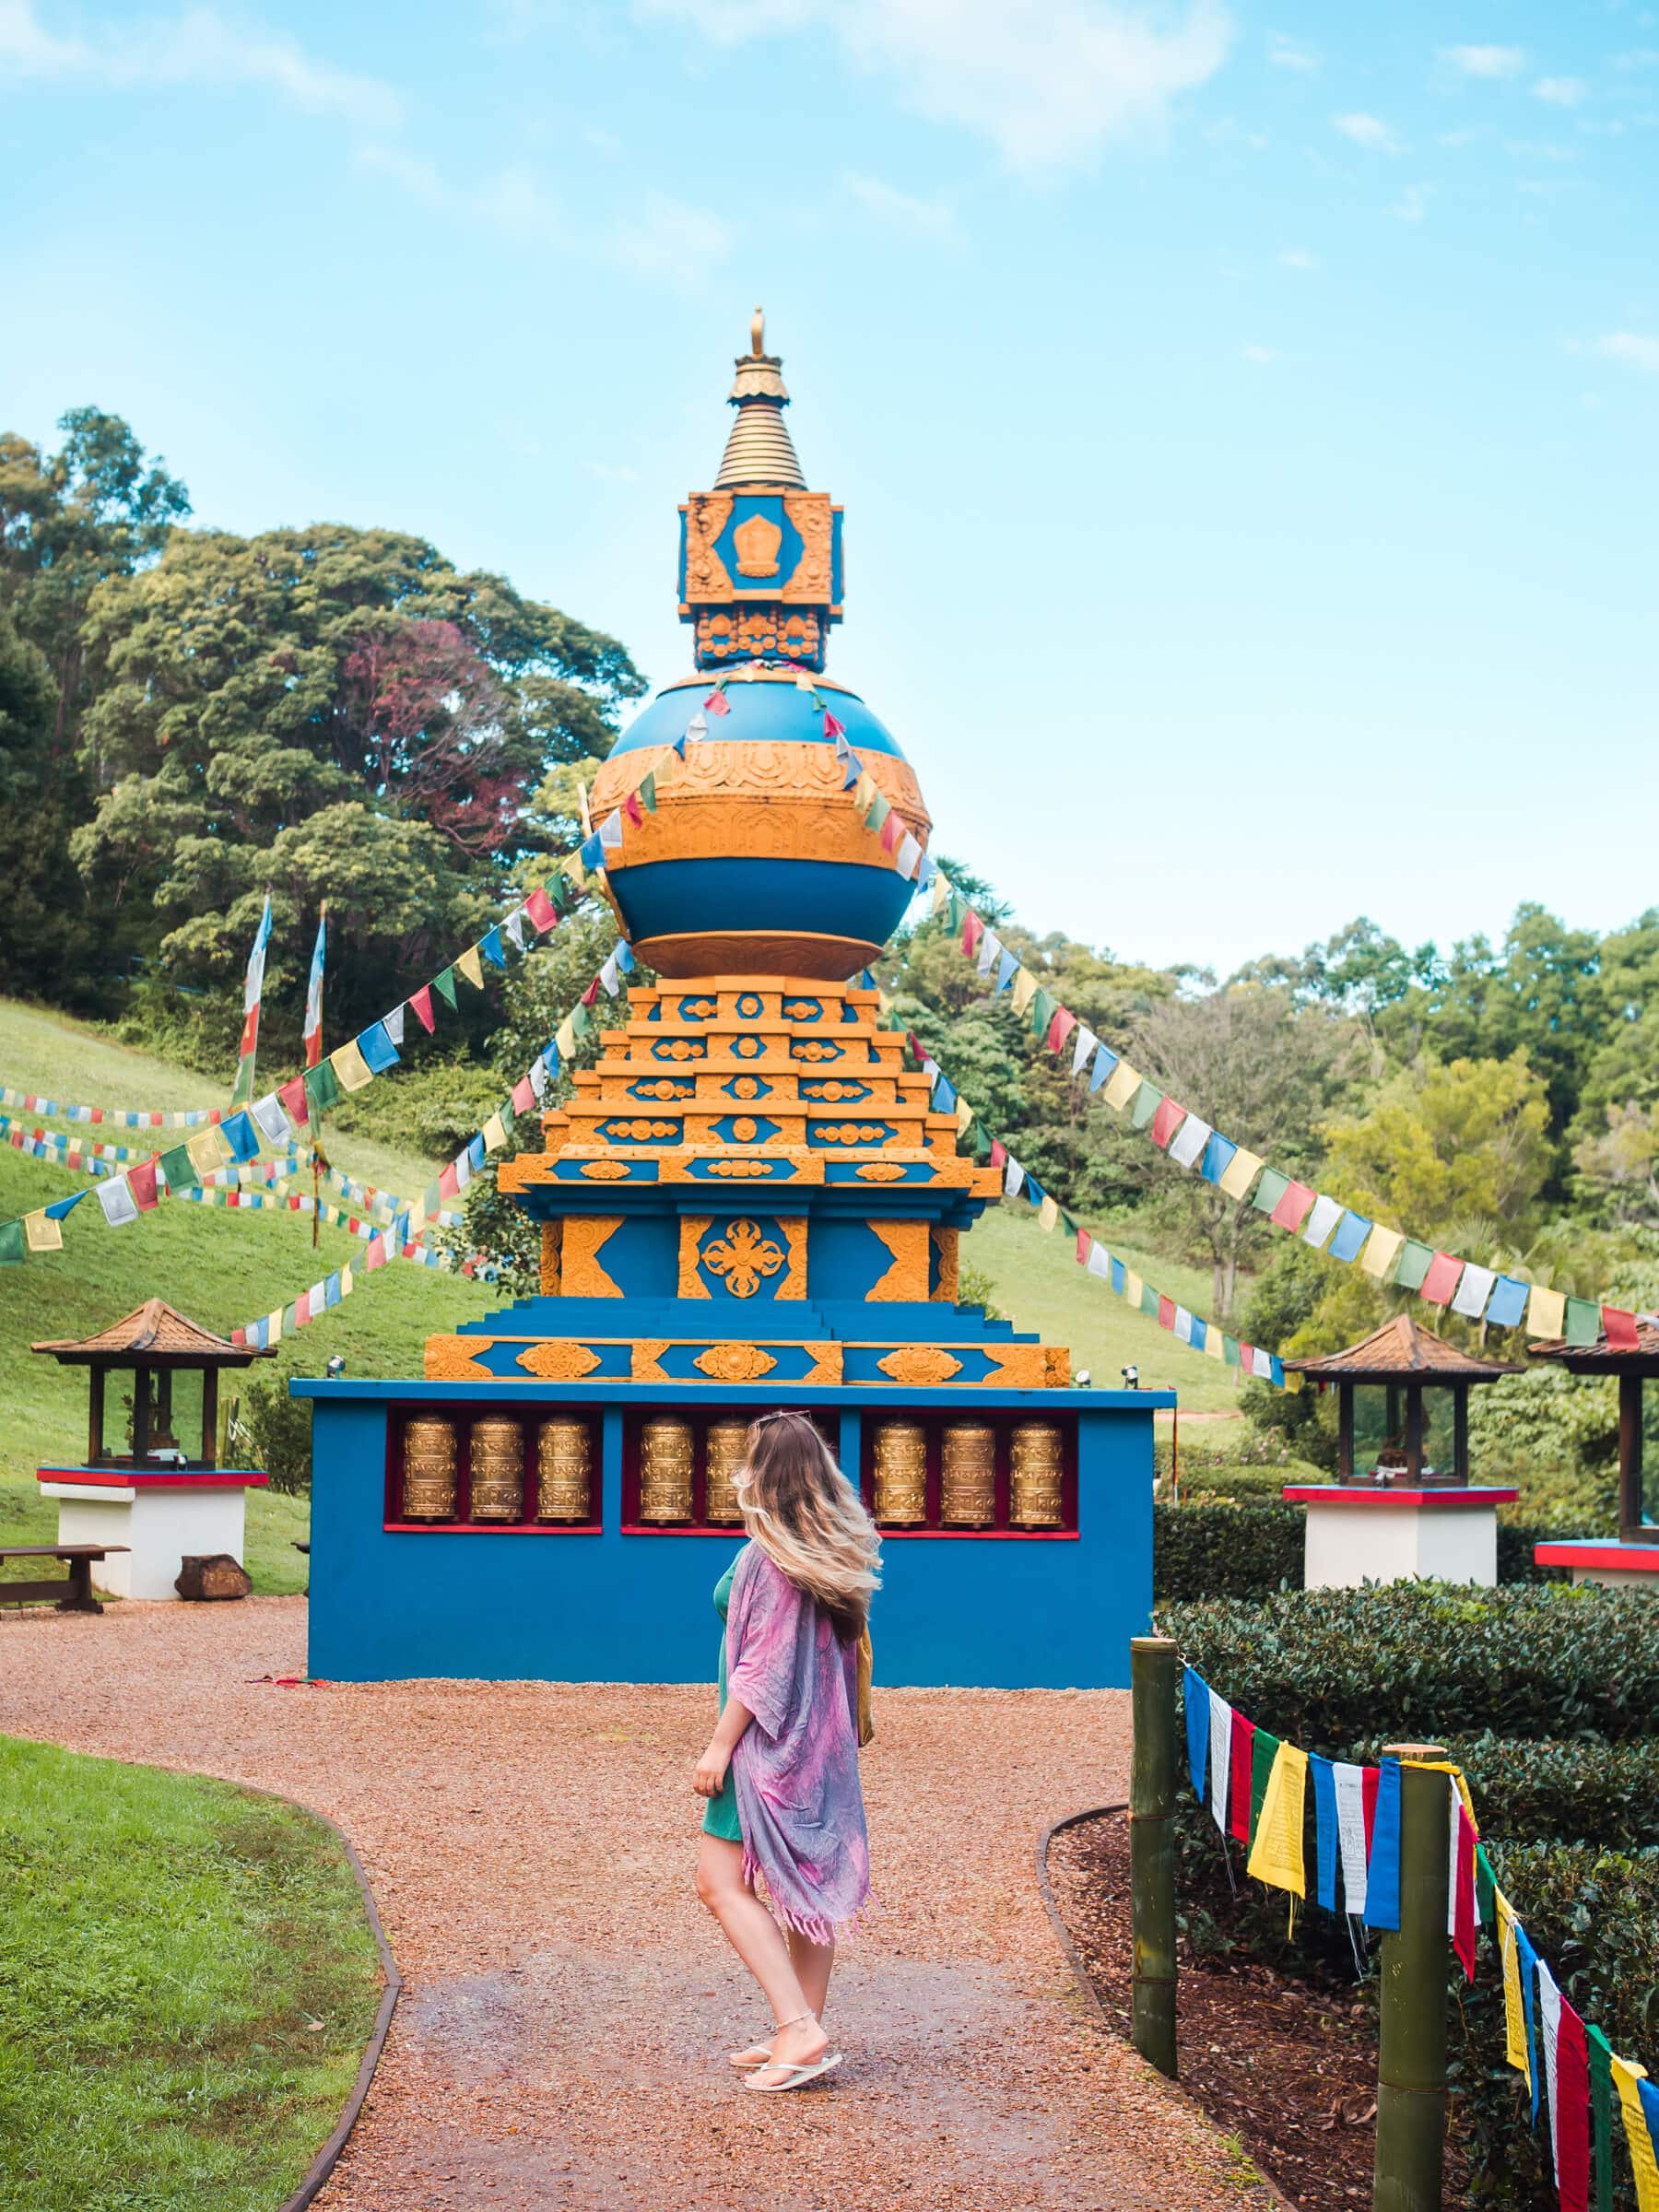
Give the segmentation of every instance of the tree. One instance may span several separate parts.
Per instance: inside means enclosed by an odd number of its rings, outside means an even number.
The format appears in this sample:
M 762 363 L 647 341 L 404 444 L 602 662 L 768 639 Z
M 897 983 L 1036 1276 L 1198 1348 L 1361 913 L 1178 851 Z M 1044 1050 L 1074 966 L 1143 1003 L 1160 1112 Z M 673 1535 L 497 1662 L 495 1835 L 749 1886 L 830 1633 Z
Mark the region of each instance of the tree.
M 1512 1238 L 1526 1234 L 1552 1165 L 1548 1103 L 1544 1083 L 1522 1051 L 1503 1061 L 1458 1059 L 1441 1066 L 1427 1062 L 1391 1079 L 1362 1117 L 1340 1120 L 1328 1126 L 1324 1177 L 1330 1191 L 1358 1210 L 1424 1240 L 1436 1240 L 1462 1217 L 1487 1216 Z

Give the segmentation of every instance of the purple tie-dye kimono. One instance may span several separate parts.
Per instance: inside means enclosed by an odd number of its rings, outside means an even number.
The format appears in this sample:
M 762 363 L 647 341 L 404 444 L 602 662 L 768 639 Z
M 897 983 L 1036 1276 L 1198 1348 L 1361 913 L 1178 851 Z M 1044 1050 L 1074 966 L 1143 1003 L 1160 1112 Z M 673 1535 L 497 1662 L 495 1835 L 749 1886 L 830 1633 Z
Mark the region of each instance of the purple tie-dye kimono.
M 727 1691 L 756 1716 L 735 1746 L 731 1769 L 744 1844 L 744 1878 L 761 1874 L 780 1919 L 816 1942 L 828 1943 L 855 1918 L 869 1894 L 868 1847 L 857 1759 L 857 1647 L 840 1642 L 829 1616 L 790 1581 L 759 1546 L 750 1541 L 737 1559 L 726 1615 Z

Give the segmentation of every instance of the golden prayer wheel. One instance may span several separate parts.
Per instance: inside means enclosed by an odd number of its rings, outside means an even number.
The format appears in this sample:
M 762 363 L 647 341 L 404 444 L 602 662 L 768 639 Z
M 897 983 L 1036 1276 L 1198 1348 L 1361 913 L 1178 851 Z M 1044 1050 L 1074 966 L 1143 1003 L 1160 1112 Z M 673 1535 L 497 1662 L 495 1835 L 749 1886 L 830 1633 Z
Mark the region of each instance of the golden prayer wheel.
M 995 1516 L 995 1431 L 988 1422 L 948 1423 L 943 1430 L 942 1449 L 941 1521 L 946 1525 L 976 1526 L 992 1524 Z
M 548 1418 L 540 1423 L 537 1445 L 537 1520 L 546 1523 L 584 1523 L 591 1517 L 592 1480 L 591 1438 L 587 1424 L 580 1419 Z
M 925 1521 L 926 1442 L 924 1427 L 917 1421 L 888 1420 L 877 1426 L 875 1443 L 876 1520 L 879 1523 L 895 1525 L 917 1524 Z
M 1063 1440 L 1059 1428 L 1050 1421 L 1036 1421 L 1018 1424 L 1012 1433 L 1010 1522 L 1028 1527 L 1053 1527 L 1062 1525 Z
M 742 1520 L 735 1489 L 735 1477 L 746 1463 L 749 1425 L 742 1421 L 720 1421 L 710 1424 L 705 1440 L 705 1521 L 714 1524 L 735 1524 Z
M 641 1433 L 640 1480 L 640 1516 L 641 1523 L 666 1524 L 689 1521 L 692 1511 L 693 1447 L 690 1422 L 677 1417 L 659 1417 L 644 1421 Z
M 522 1516 L 524 1488 L 524 1436 L 519 1421 L 492 1416 L 474 1421 L 470 1435 L 470 1519 L 484 1522 L 516 1522 Z
M 406 1521 L 441 1521 L 453 1516 L 456 1501 L 456 1435 L 453 1422 L 434 1416 L 408 1419 L 404 1430 L 402 1511 Z

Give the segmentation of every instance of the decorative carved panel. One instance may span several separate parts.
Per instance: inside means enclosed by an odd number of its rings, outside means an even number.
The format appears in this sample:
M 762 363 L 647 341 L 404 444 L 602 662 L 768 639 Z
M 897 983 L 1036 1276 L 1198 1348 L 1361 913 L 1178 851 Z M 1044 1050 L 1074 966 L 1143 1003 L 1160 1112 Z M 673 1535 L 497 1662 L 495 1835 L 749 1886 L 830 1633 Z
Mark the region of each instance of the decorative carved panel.
M 711 1347 L 696 1357 L 692 1364 L 712 1379 L 731 1382 L 760 1380 L 777 1366 L 776 1359 L 754 1344 L 727 1343 Z
M 877 1366 L 895 1382 L 920 1387 L 939 1386 L 961 1371 L 961 1362 L 939 1347 L 925 1346 L 900 1347 L 877 1361 Z
M 580 1382 L 594 1371 L 601 1364 L 600 1357 L 586 1345 L 568 1340 L 552 1340 L 532 1346 L 518 1355 L 517 1364 L 527 1372 L 545 1380 L 562 1382 Z
M 621 1298 L 620 1288 L 599 1263 L 598 1253 L 621 1224 L 622 1218 L 571 1215 L 564 1223 L 562 1289 L 563 1296 Z
M 893 1255 L 891 1265 L 866 1293 L 870 1302 L 925 1302 L 928 1295 L 928 1225 L 924 1220 L 889 1222 L 871 1219 L 866 1225 Z

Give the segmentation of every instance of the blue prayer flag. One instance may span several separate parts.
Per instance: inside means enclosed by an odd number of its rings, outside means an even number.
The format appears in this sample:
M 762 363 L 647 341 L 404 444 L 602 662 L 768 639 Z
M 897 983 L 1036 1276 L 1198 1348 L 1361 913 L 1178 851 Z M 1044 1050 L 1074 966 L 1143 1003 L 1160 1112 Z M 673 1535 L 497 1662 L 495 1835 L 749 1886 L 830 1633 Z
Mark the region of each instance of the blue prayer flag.
M 406 1211 L 395 1215 L 390 1228 L 389 1235 L 394 1249 L 401 1251 L 409 1241 L 409 1216 Z
M 1337 1806 L 1333 1764 L 1319 1754 L 1309 1754 L 1309 1762 L 1313 1786 L 1316 1840 L 1317 1880 L 1316 1896 L 1321 1906 L 1334 1913 L 1336 1910 Z
M 1208 1689 L 1194 1669 L 1188 1665 L 1183 1670 L 1183 1701 L 1190 1775 L 1193 1788 L 1201 1804 L 1205 1801 L 1210 1714 Z
M 466 1155 L 470 1165 L 475 1171 L 485 1167 L 487 1157 L 486 1146 L 481 1133 L 475 1133 L 468 1144 Z
M 1190 1343 L 1192 1348 L 1200 1352 L 1206 1348 L 1207 1338 L 1207 1324 L 1203 1318 L 1195 1315 L 1192 1318 Z
M 325 1281 L 324 1291 L 324 1304 L 325 1308 L 339 1304 L 342 1296 L 340 1274 L 336 1271 L 330 1273 Z
M 364 1060 L 372 1074 L 378 1075 L 399 1063 L 399 1055 L 382 1021 L 376 1021 L 358 1036 L 356 1042 Z
M 493 964 L 504 968 L 506 964 L 504 947 L 499 927 L 492 924 L 479 941 L 479 948 Z
M 1089 1088 L 1091 1093 L 1100 1088 L 1108 1079 L 1118 1064 L 1118 1056 L 1103 1044 L 1097 1046 L 1090 1079 Z
M 1500 1274 L 1489 1296 L 1485 1315 L 1486 1321 L 1493 1325 L 1508 1328 L 1518 1325 L 1524 1318 L 1529 1295 L 1529 1285 L 1505 1275 Z
M 1518 1920 L 1513 1924 L 1523 1999 L 1531 2084 L 1531 2121 L 1535 2125 L 1539 2107 L 1540 2087 L 1540 2064 L 1535 2020 L 1535 1985 L 1538 1957 Z
M 1217 1184 L 1237 1151 L 1236 1144 L 1213 1130 L 1206 1143 L 1200 1169 L 1202 1179 Z
M 259 1150 L 259 1136 L 245 1108 L 221 1124 L 222 1131 L 231 1148 L 233 1159 L 239 1162 L 247 1162 L 255 1158 Z
M 994 991 L 998 994 L 1010 987 L 1018 971 L 1018 961 L 1014 954 L 1005 949 L 1000 958 Z
M 1400 1864 L 1401 1770 L 1398 1759 L 1382 1759 L 1368 1870 L 1365 1925 L 1395 1932 L 1400 1928 Z
M 1125 1270 L 1124 1263 L 1115 1257 L 1111 1259 L 1112 1285 L 1115 1293 L 1123 1295 L 1125 1286 Z
M 942 1074 L 938 1078 L 934 1093 L 932 1103 L 935 1111 L 941 1113 L 954 1112 L 957 1102 L 957 1093 Z
M 582 842 L 579 850 L 579 854 L 582 866 L 589 871 L 596 871 L 603 868 L 605 849 L 601 837 L 595 832 Z
M 58 1221 L 66 1217 L 87 1194 L 84 1189 L 48 1205 L 44 1210 L 48 1218 Z
M 1284 1385 L 1284 1371 L 1279 1357 L 1270 1354 L 1270 1378 L 1274 1386 L 1282 1389 Z
M 1655 2158 L 1659 2160 L 1659 2090 L 1653 2082 L 1642 2077 L 1638 2077 L 1637 2086 L 1642 2113 L 1650 2138 L 1655 2148 Z
M 638 965 L 630 947 L 626 940 L 619 940 L 616 948 L 617 959 L 619 971 L 624 973 L 632 973 Z
M 1328 1247 L 1330 1255 L 1346 1264 L 1351 1264 L 1358 1256 L 1372 1226 L 1370 1220 L 1350 1210 L 1345 1210 Z

